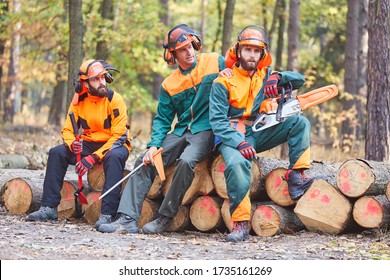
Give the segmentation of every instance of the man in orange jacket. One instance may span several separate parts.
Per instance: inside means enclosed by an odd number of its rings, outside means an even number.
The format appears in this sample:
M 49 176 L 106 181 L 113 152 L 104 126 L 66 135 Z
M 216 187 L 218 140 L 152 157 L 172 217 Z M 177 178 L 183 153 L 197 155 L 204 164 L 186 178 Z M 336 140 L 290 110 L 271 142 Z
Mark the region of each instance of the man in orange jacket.
M 62 136 L 64 143 L 51 149 L 49 154 L 44 182 L 41 206 L 39 210 L 27 216 L 27 220 L 35 221 L 52 220 L 57 220 L 57 208 L 61 199 L 60 193 L 68 165 L 75 165 L 76 171 L 81 177 L 95 164 L 102 161 L 105 174 L 105 181 L 103 192 L 107 190 L 123 177 L 123 170 L 131 148 L 127 128 L 127 107 L 121 95 L 107 88 L 107 84 L 113 81 L 110 70 L 119 71 L 103 60 L 90 59 L 83 62 L 75 79 L 75 96 L 67 112 L 73 112 L 77 125 L 83 129 L 79 141 L 76 140 L 69 114 L 62 130 Z M 95 225 L 96 229 L 103 223 L 109 223 L 116 213 L 119 202 L 119 196 L 120 188 L 117 188 L 102 200 L 101 215 Z M 81 154 L 81 160 L 76 163 L 76 154 Z

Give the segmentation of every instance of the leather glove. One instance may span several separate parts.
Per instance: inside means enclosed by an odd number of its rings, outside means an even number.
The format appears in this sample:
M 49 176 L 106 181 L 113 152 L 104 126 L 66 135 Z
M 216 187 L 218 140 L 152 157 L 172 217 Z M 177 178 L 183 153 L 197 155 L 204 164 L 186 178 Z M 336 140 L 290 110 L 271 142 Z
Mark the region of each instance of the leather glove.
M 76 171 L 79 175 L 79 176 L 83 176 L 98 160 L 98 157 L 95 155 L 88 155 L 80 160 L 80 161 L 76 163 L 75 167 Z
M 77 154 L 82 153 L 83 149 L 82 142 L 82 140 L 77 141 L 76 139 L 71 145 L 71 151 L 75 154 Z
M 272 73 L 266 82 L 264 86 L 264 97 L 267 98 L 273 98 L 278 96 L 278 90 L 277 86 L 279 79 L 279 74 L 277 73 Z
M 243 157 L 244 157 L 249 160 L 255 159 L 256 157 L 256 151 L 252 146 L 251 144 L 246 141 L 242 141 L 237 147 L 238 151 L 239 150 Z

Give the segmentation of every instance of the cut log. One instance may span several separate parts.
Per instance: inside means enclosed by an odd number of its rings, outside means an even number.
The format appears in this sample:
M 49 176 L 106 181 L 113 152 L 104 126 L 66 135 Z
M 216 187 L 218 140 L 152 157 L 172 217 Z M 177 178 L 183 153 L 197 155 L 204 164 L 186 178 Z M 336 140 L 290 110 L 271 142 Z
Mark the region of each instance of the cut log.
M 226 230 L 226 229 L 221 213 L 221 207 L 224 200 L 220 198 L 215 196 L 200 196 L 193 202 L 190 208 L 190 219 L 195 228 L 203 232 L 222 231 Z
M 231 232 L 233 225 L 233 223 L 231 219 L 230 211 L 229 206 L 230 208 L 230 203 L 229 199 L 225 199 L 221 207 L 221 214 L 225 225 L 229 232 Z M 251 212 L 251 220 L 252 218 L 253 211 L 254 209 L 252 207 Z M 251 223 L 249 223 L 249 230 L 251 230 Z
M 190 211 L 190 206 L 188 206 L 180 205 L 178 211 L 178 212 L 174 218 L 172 223 L 168 228 L 166 231 L 171 232 L 180 232 L 186 230 L 190 230 L 194 228 L 192 224 L 191 223 L 189 215 Z
M 224 174 L 225 166 L 225 161 L 220 153 L 212 162 L 211 167 L 211 174 L 212 180 L 214 184 L 216 192 L 218 196 L 224 199 L 228 199 L 226 187 L 226 182 Z M 261 184 L 261 177 L 259 165 L 257 161 L 253 161 L 251 169 L 251 175 L 252 173 L 250 188 L 250 198 L 254 200 L 258 199 L 260 197 L 264 197 L 265 193 L 264 187 Z
M 82 205 L 83 215 L 83 219 L 89 224 L 95 224 L 96 222 L 99 218 L 101 211 L 101 200 L 99 200 L 101 193 L 102 192 L 92 191 L 85 195 L 87 196 L 86 197 L 88 202 L 88 205 Z
M 138 227 L 140 228 L 147 223 L 157 218 L 158 210 L 161 204 L 161 201 L 155 200 L 153 200 L 146 198 L 143 203 L 139 220 L 138 221 Z
M 372 196 L 383 195 L 386 193 L 387 186 L 390 182 L 390 163 L 372 161 L 368 161 L 360 159 L 353 159 L 344 162 L 337 171 L 337 186 L 344 195 L 353 198 L 364 196 L 374 195 Z
M 64 180 L 61 191 L 61 199 L 60 203 L 57 208 L 58 218 L 60 220 L 68 220 L 73 217 L 78 216 L 82 213 L 77 213 L 76 206 L 75 196 L 74 194 L 77 188 L 78 188 L 77 181 L 76 183 L 73 181 Z
M 98 163 L 93 166 L 88 170 L 87 175 L 87 180 L 88 184 L 93 191 L 102 191 L 104 186 L 105 180 L 105 175 L 103 165 L 102 163 Z M 127 179 L 123 181 L 122 186 L 121 192 L 126 184 L 129 178 L 127 178 Z M 126 176 L 130 171 L 125 169 L 123 172 L 123 176 Z
M 295 233 L 306 228 L 304 225 L 299 219 L 296 214 L 292 210 L 288 208 L 284 208 L 275 204 L 268 202 L 262 202 L 257 204 L 254 212 L 252 218 L 251 224 L 252 228 L 256 235 L 263 237 L 268 237 L 273 236 L 280 233 L 291 234 Z
M 389 182 L 386 189 L 386 196 L 389 201 L 390 201 L 390 182 Z
M 286 168 L 277 168 L 269 172 L 265 181 L 265 189 L 269 198 L 278 205 L 285 207 L 294 205 L 296 202 L 291 199 L 288 189 L 288 185 L 285 179 L 285 174 L 288 169 Z M 309 178 L 319 177 L 318 176 L 322 177 L 329 183 L 334 187 L 336 183 L 336 174 L 340 164 L 338 163 L 327 164 L 322 162 L 317 162 L 313 161 L 310 166 L 310 169 L 305 171 L 305 175 Z
M 298 201 L 294 209 L 294 211 L 308 230 L 316 232 L 318 231 L 333 234 L 339 234 L 346 231 L 352 230 L 354 225 L 356 225 L 352 217 L 352 203 L 334 187 L 324 180 L 320 179 L 316 179 L 311 186 L 306 192 Z
M 165 168 L 165 170 L 166 180 L 162 181 L 161 180 L 159 176 L 156 176 L 149 191 L 147 195 L 147 198 L 154 200 L 158 200 L 163 198 L 164 187 L 167 185 L 171 185 L 172 180 L 175 167 L 173 164 L 172 166 Z
M 42 197 L 43 185 L 43 179 L 31 178 L 13 178 L 6 182 L 0 191 L 0 196 L 2 203 L 10 214 L 15 215 L 20 215 L 28 213 L 35 211 L 39 209 Z
M 390 228 L 390 201 L 383 195 L 378 196 L 364 196 L 360 198 L 354 203 L 353 212 L 353 217 L 356 222 L 361 226 L 365 228 L 381 228 L 386 229 Z
M 189 205 L 198 197 L 202 195 L 207 195 L 212 194 L 214 189 L 214 185 L 210 173 L 210 160 L 208 159 L 196 164 L 194 171 L 194 177 L 192 182 L 190 186 L 184 195 L 182 202 L 182 205 Z M 163 188 L 163 195 L 165 196 L 169 189 L 171 185 L 173 177 L 174 169 L 173 169 L 167 178 Z
M 94 165 L 88 170 L 87 174 L 87 178 L 88 184 L 92 190 L 97 191 L 102 191 L 105 181 L 105 176 L 104 172 L 103 165 L 102 163 L 99 163 Z
M 0 169 L 26 169 L 29 164 L 28 158 L 23 155 L 13 154 L 9 154 L 7 155 L 0 155 Z

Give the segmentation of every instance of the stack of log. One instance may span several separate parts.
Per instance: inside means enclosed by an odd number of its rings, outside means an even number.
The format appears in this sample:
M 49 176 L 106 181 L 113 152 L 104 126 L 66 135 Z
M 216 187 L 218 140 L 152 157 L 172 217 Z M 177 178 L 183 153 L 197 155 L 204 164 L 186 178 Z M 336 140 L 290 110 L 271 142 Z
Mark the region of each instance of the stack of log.
M 252 203 L 252 212 L 250 226 L 252 234 L 264 237 L 282 233 L 289 234 L 305 229 L 311 231 L 337 234 L 370 228 L 390 228 L 390 163 L 368 161 L 357 159 L 348 160 L 343 163 L 328 164 L 321 162 L 312 162 L 310 170 L 306 171 L 307 177 L 316 177 L 312 185 L 300 199 L 295 201 L 290 198 L 287 183 L 284 178 L 288 165 L 287 161 L 259 157 L 254 163 L 251 170 L 252 178 L 249 195 Z M 196 230 L 204 232 L 223 232 L 231 230 L 232 224 L 229 209 L 229 199 L 227 195 L 224 174 L 225 165 L 222 155 L 196 164 L 194 180 L 184 197 L 178 213 L 168 231 Z M 74 192 L 77 187 L 77 178 L 66 178 L 61 195 L 62 199 L 58 209 L 60 219 L 83 216 L 84 221 L 91 224 L 95 223 L 99 216 L 101 203 L 99 199 L 105 179 L 102 165 L 95 165 L 88 173 L 86 182 L 84 182 L 85 192 L 89 205 L 80 207 L 74 197 Z M 19 215 L 28 213 L 38 208 L 42 192 L 43 178 L 11 178 L 0 175 L 0 200 L 10 214 Z M 139 227 L 156 218 L 159 207 L 171 184 L 175 166 L 165 168 L 166 180 L 162 182 L 157 176 L 143 204 L 141 216 L 138 222 Z M 125 180 L 121 188 L 127 184 Z M 125 170 L 124 176 L 130 171 Z

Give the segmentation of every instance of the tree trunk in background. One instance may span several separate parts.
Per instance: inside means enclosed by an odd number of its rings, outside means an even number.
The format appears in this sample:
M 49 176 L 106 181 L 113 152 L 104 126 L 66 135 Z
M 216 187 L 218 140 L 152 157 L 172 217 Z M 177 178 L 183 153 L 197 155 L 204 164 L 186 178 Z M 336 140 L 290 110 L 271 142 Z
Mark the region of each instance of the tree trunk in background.
M 268 12 L 267 6 L 267 2 L 266 0 L 262 0 L 260 4 L 262 12 L 263 20 L 262 26 L 265 31 L 268 32 L 268 23 L 267 16 L 266 16 Z M 267 36 L 269 35 L 268 33 Z
M 364 140 L 365 120 L 365 111 L 364 104 L 366 104 L 367 94 L 367 63 L 368 41 L 368 0 L 360 0 L 359 21 L 359 25 L 358 64 L 358 93 L 359 99 L 357 99 L 357 111 L 358 125 L 356 129 L 356 136 L 358 141 Z
M 74 79 L 78 72 L 79 67 L 81 66 L 83 58 L 83 31 L 82 6 L 82 0 L 69 0 L 69 34 L 70 38 L 69 43 L 69 52 L 68 59 L 69 63 L 68 74 L 68 90 L 66 106 L 68 108 L 70 104 L 74 94 L 74 89 L 73 85 Z
M 161 10 L 160 8 L 159 17 L 160 19 L 163 24 L 168 27 L 170 23 L 170 17 L 169 13 L 168 0 L 160 0 Z M 154 99 L 158 100 L 158 95 L 160 86 L 163 81 L 164 78 L 159 74 L 154 72 L 153 77 L 153 95 Z M 152 120 L 154 119 L 155 115 L 156 114 L 152 113 Z M 158 47 L 161 48 L 160 44 Z M 165 35 L 164 33 L 164 37 L 165 39 Z M 151 124 L 153 125 L 153 121 Z M 168 32 L 168 30 L 165 31 Z
M 342 129 L 341 133 L 342 141 L 342 149 L 346 152 L 350 152 L 353 147 L 356 140 L 356 133 L 355 126 L 360 125 L 356 123 L 357 117 L 356 99 L 358 95 L 358 52 L 359 38 L 358 34 L 359 28 L 359 24 L 358 20 L 359 14 L 359 1 L 348 0 L 347 24 L 346 31 L 347 32 L 345 47 L 345 72 L 344 77 L 345 91 L 347 95 L 343 101 L 343 110 L 345 114 L 345 119 L 342 123 Z
M 212 52 L 216 52 L 216 47 L 217 43 L 220 39 L 220 35 L 222 30 L 222 13 L 223 15 L 221 1 L 219 0 L 217 1 L 218 19 L 218 23 L 216 32 L 214 40 L 212 44 Z M 223 57 L 225 54 L 222 53 Z
M 96 59 L 100 59 L 107 60 L 109 56 L 109 52 L 106 39 L 103 35 L 102 37 L 102 32 L 104 32 L 104 26 L 100 26 L 102 27 L 98 30 L 100 31 L 97 37 L 101 39 L 97 42 L 96 51 Z M 103 0 L 100 8 L 100 12 L 102 19 L 101 23 L 104 25 L 107 21 L 112 21 L 114 16 L 113 15 L 113 1 L 111 0 Z
M 4 100 L 2 83 L 3 73 L 3 64 L 5 63 L 1 63 L 0 66 L 0 117 L 3 115 L 4 111 L 5 100 Z M 8 13 L 9 8 L 8 7 L 8 0 L 0 0 L 1 5 L 0 10 L 0 22 L 2 25 L 5 19 L 6 21 L 6 16 Z M 0 61 L 5 61 L 4 56 L 4 55 L 6 40 L 0 40 Z M 0 31 L 3 32 L 3 30 Z
M 289 12 L 288 33 L 288 52 L 287 69 L 285 70 L 292 71 L 298 71 L 298 53 L 299 43 L 300 27 L 299 16 L 300 0 L 290 0 Z M 282 144 L 280 154 L 281 159 L 288 159 L 288 146 L 287 142 Z
M 202 39 L 203 37 L 203 41 L 206 36 L 207 17 L 208 0 L 202 0 L 201 15 L 201 24 L 200 33 Z M 206 45 L 203 45 L 201 52 L 207 52 Z
M 6 122 L 13 123 L 15 112 L 17 98 L 20 102 L 20 84 L 18 81 L 17 77 L 19 66 L 18 59 L 19 61 L 20 45 L 20 33 L 18 30 L 21 26 L 20 22 L 15 23 L 13 26 L 13 30 L 11 38 L 10 52 L 10 56 L 8 68 L 8 73 L 6 85 L 6 89 L 4 99 L 4 111 L 3 120 L 6 124 Z M 12 1 L 13 7 L 12 6 L 13 13 L 20 13 L 20 1 Z
M 284 33 L 286 25 L 286 2 L 285 0 L 281 0 L 277 3 L 279 4 L 278 15 L 279 24 L 278 31 L 278 35 L 276 53 L 276 57 L 274 70 L 279 71 L 283 70 L 282 69 L 282 59 L 284 44 Z
M 369 7 L 368 32 L 369 36 L 368 45 L 368 80 L 367 115 L 365 158 L 369 160 L 380 161 L 390 161 L 390 151 L 390 74 L 389 63 L 390 57 L 389 36 L 389 15 L 390 5 L 388 0 L 369 0 Z
M 227 0 L 226 3 L 225 11 L 224 15 L 223 28 L 222 49 L 221 53 L 224 55 L 231 45 L 231 39 L 233 24 L 233 18 L 234 12 L 235 0 Z

